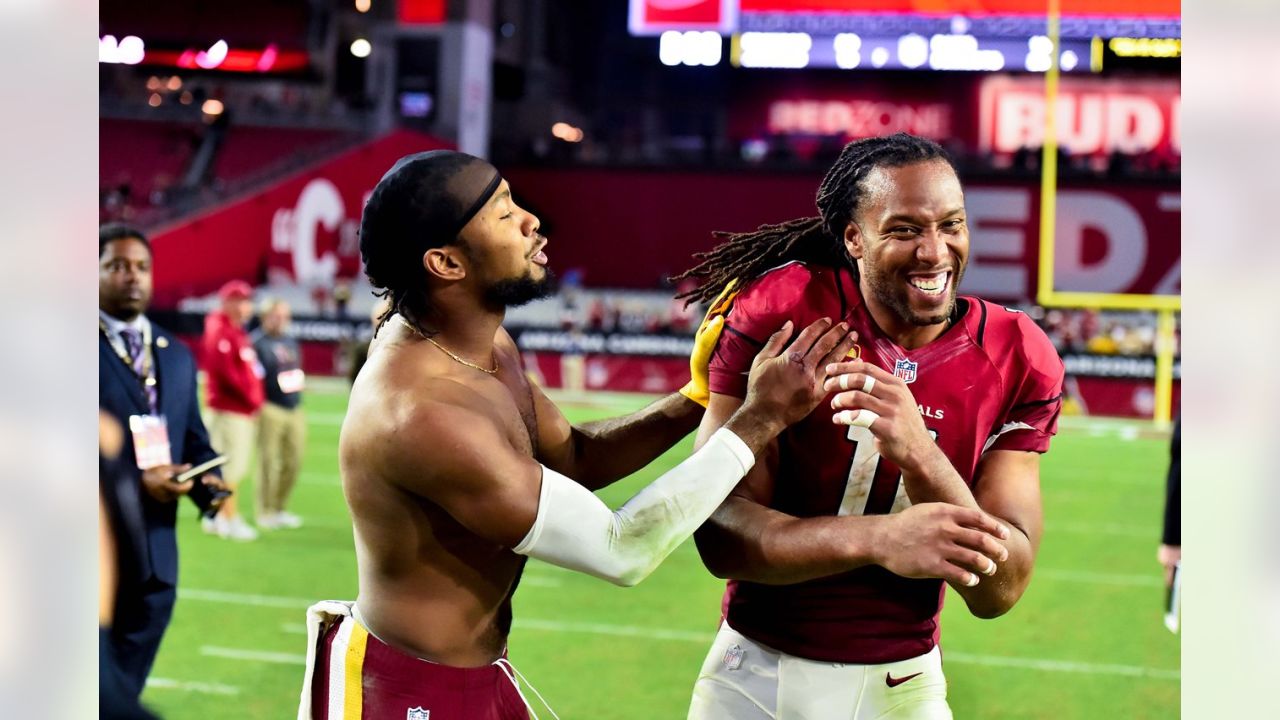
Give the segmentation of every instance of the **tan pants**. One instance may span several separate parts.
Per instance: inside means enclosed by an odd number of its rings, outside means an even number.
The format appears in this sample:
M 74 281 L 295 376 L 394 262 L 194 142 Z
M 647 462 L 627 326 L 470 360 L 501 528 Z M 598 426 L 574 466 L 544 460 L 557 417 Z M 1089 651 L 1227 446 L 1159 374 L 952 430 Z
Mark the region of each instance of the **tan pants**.
M 256 509 L 258 518 L 284 511 L 293 488 L 298 478 L 305 444 L 306 422 L 302 408 L 288 409 L 266 402 L 260 412 L 258 430 L 258 443 L 260 470 Z
M 942 671 L 940 650 L 936 647 L 922 656 L 888 664 L 866 665 L 820 662 L 792 656 L 757 643 L 723 623 L 696 681 L 688 720 L 951 720 L 952 715 L 946 700 L 946 680 Z
M 256 424 L 256 417 L 238 413 L 213 410 L 209 410 L 206 424 L 209 431 L 211 444 L 216 451 L 227 456 L 228 461 L 222 468 L 222 477 L 230 489 L 236 491 L 249 473 L 253 452 Z M 227 499 L 219 514 L 231 519 L 237 515 L 238 492 Z

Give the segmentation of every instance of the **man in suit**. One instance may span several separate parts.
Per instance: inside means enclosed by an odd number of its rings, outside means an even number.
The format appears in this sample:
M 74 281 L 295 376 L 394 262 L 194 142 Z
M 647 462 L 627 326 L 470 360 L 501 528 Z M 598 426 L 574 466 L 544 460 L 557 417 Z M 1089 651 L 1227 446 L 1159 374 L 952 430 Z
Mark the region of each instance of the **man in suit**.
M 114 653 L 131 690 L 140 695 L 171 615 L 176 596 L 178 559 L 175 529 L 178 497 L 189 494 L 207 509 L 222 486 L 220 478 L 210 475 L 181 483 L 173 482 L 176 474 L 216 456 L 203 423 L 196 398 L 196 366 L 191 352 L 171 334 L 150 322 L 145 315 L 152 293 L 151 247 L 143 234 L 123 225 L 105 225 L 100 228 L 99 406 L 116 418 L 125 429 L 116 479 L 101 486 L 108 514 L 117 528 L 130 528 L 117 537 L 119 576 L 111 635 Z M 142 523 L 126 522 L 141 515 Z M 196 481 L 203 485 L 192 493 Z

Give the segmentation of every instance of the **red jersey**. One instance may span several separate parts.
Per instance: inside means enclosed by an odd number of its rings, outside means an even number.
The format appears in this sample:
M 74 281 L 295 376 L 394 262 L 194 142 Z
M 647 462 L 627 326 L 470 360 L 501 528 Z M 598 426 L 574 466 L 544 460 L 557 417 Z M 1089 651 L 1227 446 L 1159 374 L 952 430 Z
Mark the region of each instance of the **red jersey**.
M 206 394 L 207 405 L 214 410 L 252 415 L 257 413 L 265 399 L 264 371 L 251 341 L 244 329 L 234 323 L 220 310 L 215 310 L 206 317 L 204 334 L 202 340 L 202 357 L 207 375 Z
M 1063 363 L 1045 334 L 1025 314 L 969 296 L 956 298 L 958 319 L 937 339 L 915 351 L 901 348 L 878 329 L 865 305 L 851 271 L 795 262 L 773 270 L 746 286 L 733 305 L 710 366 L 710 391 L 744 398 L 750 363 L 769 336 L 790 319 L 798 331 L 823 316 L 847 321 L 858 334 L 859 356 L 905 380 L 940 448 L 970 487 L 983 452 L 994 449 L 1046 452 L 1058 421 L 1064 373 Z M 943 581 L 906 579 L 876 565 L 788 586 L 729 580 L 722 610 L 730 626 L 757 641 L 792 655 L 823 661 L 868 664 L 895 662 L 927 653 L 937 643 L 939 614 L 945 589 Z M 784 431 L 778 439 L 780 453 L 771 507 L 796 517 L 893 513 L 910 505 L 897 466 L 878 455 L 869 429 L 832 424 L 829 397 L 808 417 Z

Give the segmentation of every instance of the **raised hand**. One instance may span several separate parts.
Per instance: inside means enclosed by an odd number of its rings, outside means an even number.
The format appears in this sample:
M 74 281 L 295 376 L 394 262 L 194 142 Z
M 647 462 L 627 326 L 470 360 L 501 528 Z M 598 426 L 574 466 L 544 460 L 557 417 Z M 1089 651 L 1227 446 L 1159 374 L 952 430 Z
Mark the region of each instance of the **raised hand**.
M 844 322 L 833 324 L 829 318 L 823 318 L 806 327 L 783 351 L 784 344 L 791 335 L 793 324 L 789 320 L 771 337 L 753 361 L 748 382 L 748 394 L 743 406 L 776 418 L 787 426 L 807 416 L 828 393 L 823 386 L 827 366 L 846 356 L 858 338 Z
M 934 449 L 935 444 L 921 416 L 915 399 L 905 382 L 874 364 L 860 360 L 834 363 L 826 368 L 828 376 L 824 384 L 825 391 L 837 393 L 831 403 L 834 413 L 831 420 L 837 424 L 867 427 L 875 438 L 880 454 L 901 467 L 910 467 L 912 459 Z

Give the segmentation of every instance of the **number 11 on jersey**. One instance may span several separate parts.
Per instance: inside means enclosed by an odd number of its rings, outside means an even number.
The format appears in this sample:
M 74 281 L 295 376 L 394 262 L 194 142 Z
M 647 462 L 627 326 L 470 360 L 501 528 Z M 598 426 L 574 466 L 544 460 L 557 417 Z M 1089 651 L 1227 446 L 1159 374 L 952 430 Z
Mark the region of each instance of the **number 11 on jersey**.
M 910 506 L 911 501 L 902 485 L 900 470 L 884 467 L 875 444 L 875 437 L 868 428 L 849 425 L 847 439 L 855 445 L 844 493 L 837 515 L 851 515 L 884 514 L 898 512 Z M 936 440 L 936 431 L 930 430 L 930 436 Z

